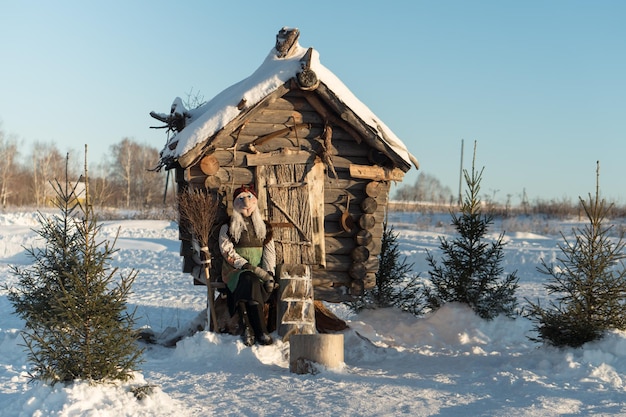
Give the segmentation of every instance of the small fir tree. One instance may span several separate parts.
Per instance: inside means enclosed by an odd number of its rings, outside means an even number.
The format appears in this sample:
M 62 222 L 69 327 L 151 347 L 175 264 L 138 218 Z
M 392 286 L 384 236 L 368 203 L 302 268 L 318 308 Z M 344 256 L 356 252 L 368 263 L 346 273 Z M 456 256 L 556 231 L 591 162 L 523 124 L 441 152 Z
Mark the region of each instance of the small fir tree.
M 70 187 L 67 177 L 64 186 L 57 181 L 53 185 L 57 195 L 54 206 L 60 210 L 60 215 L 48 216 L 38 213 L 40 229 L 36 231 L 45 242 L 45 247 L 25 249 L 33 261 L 32 266 L 25 268 L 12 267 L 12 271 L 18 278 L 17 286 L 8 288 L 8 297 L 17 315 L 25 320 L 24 340 L 29 353 L 28 358 L 33 365 L 32 377 L 51 383 L 85 380 L 93 381 L 128 380 L 139 362 L 142 351 L 137 344 L 137 332 L 133 329 L 134 315 L 126 310 L 126 301 L 136 274 L 136 270 L 116 281 L 117 268 L 108 267 L 113 255 L 115 241 L 97 240 L 100 228 L 89 202 L 88 186 L 85 192 L 85 202 L 81 204 L 76 197 L 76 187 Z
M 599 168 L 598 164 L 595 197 L 588 195 L 588 202 L 579 197 L 580 203 L 589 222 L 584 228 L 573 229 L 573 239 L 568 239 L 561 233 L 564 243 L 558 245 L 563 257 L 557 258 L 558 265 L 548 264 L 542 259 L 537 271 L 550 276 L 550 282 L 544 286 L 548 293 L 557 295 L 556 301 L 551 301 L 548 308 L 543 308 L 538 301 L 534 303 L 529 301 L 530 308 L 528 315 L 535 324 L 535 329 L 539 335 L 539 339 L 559 347 L 563 346 L 578 347 L 587 342 L 601 338 L 606 331 L 612 329 L 626 330 L 626 269 L 623 264 L 625 243 L 621 232 L 617 240 L 612 238 L 611 233 L 613 226 L 604 224 L 613 206 L 600 199 L 598 180 Z
M 386 220 L 383 225 L 383 235 L 381 243 L 381 252 L 379 256 L 379 268 L 376 274 L 376 286 L 372 292 L 372 298 L 377 307 L 390 307 L 392 306 L 419 316 L 423 310 L 423 306 L 420 289 L 417 283 L 419 276 L 409 277 L 414 265 L 412 263 L 408 263 L 406 257 L 402 257 L 399 249 L 398 236 L 394 231 L 393 226 L 389 226 Z
M 469 305 L 481 318 L 490 319 L 502 314 L 513 317 L 517 304 L 515 293 L 518 286 L 516 272 L 503 276 L 503 269 L 501 265 L 504 256 L 503 249 L 505 244 L 503 241 L 504 233 L 500 234 L 496 241 L 488 242 L 486 237 L 489 227 L 493 222 L 493 215 L 482 215 L 479 194 L 483 170 L 477 173 L 474 166 L 476 151 L 475 142 L 471 176 L 465 169 L 464 176 L 468 188 L 459 215 L 451 212 L 452 224 L 460 235 L 452 241 L 440 237 L 440 248 L 444 254 L 440 265 L 430 251 L 427 255 L 427 261 L 430 267 L 430 284 L 424 290 L 428 307 L 435 310 L 448 302 L 459 302 Z
M 399 248 L 398 237 L 386 220 L 383 224 L 383 234 L 381 244 L 381 251 L 379 255 L 379 267 L 376 273 L 376 286 L 354 301 L 348 303 L 352 310 L 357 312 L 365 308 L 373 309 L 378 308 L 395 307 L 419 316 L 422 312 L 424 305 L 421 295 L 421 289 L 418 283 L 419 276 L 409 277 L 414 264 L 407 262 L 406 257 L 402 258 Z

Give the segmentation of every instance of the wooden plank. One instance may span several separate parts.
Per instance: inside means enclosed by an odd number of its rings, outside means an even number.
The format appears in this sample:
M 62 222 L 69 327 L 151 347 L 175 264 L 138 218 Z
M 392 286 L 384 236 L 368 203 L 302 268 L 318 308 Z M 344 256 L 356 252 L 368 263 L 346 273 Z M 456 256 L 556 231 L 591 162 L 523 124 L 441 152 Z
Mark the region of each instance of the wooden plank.
M 318 158 L 314 163 L 310 165 L 305 180 L 308 190 L 308 195 L 311 213 L 312 229 L 312 242 L 314 247 L 315 255 L 318 265 L 325 266 L 326 262 L 326 253 L 324 223 L 324 188 L 325 166 Z
M 378 166 L 370 166 L 353 164 L 349 166 L 350 175 L 354 178 L 368 179 L 378 181 L 401 181 L 404 176 L 404 172 L 398 168 L 394 168 L 393 170 Z

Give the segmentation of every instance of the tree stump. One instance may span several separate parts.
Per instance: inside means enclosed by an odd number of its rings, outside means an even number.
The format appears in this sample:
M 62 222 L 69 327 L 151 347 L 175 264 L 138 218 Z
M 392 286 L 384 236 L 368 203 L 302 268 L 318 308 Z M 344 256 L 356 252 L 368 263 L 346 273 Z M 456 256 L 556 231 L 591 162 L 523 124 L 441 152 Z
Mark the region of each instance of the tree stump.
M 286 342 L 293 334 L 313 334 L 316 332 L 315 317 L 315 312 L 311 271 L 308 265 L 296 264 L 297 265 L 279 264 L 277 270 L 277 274 L 280 280 L 280 298 L 278 320 L 278 333 Z
M 316 373 L 315 363 L 320 364 L 329 368 L 335 368 L 343 364 L 344 360 L 344 341 L 343 334 L 293 334 L 290 338 L 290 371 L 297 374 Z

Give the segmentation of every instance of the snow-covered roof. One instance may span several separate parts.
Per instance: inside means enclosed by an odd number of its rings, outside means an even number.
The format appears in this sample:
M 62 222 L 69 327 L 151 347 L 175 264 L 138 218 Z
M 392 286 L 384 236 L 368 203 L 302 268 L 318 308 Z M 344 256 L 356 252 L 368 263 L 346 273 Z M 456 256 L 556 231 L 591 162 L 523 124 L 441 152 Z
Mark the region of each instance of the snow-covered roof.
M 178 113 L 187 115 L 185 128 L 171 137 L 161 153 L 161 161 L 173 161 L 197 147 L 224 127 L 241 113 L 240 104 L 244 99 L 247 109 L 254 106 L 303 70 L 303 58 L 309 49 L 312 51 L 307 63 L 320 81 L 364 123 L 371 128 L 384 143 L 410 166 L 418 166 L 416 158 L 410 154 L 403 142 L 329 70 L 320 63 L 319 53 L 311 48 L 304 48 L 296 41 L 288 56 L 279 58 L 276 46 L 272 49 L 263 63 L 252 75 L 221 92 L 211 100 L 196 109 L 190 110 L 185 109 L 180 98 L 176 98 L 172 105 L 171 114 Z

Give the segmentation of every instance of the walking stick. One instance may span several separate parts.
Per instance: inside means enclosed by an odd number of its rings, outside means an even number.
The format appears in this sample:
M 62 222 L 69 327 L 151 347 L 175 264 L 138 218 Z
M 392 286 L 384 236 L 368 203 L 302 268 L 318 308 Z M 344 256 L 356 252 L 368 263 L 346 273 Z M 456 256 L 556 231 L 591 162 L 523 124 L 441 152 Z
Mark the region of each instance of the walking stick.
M 214 290 L 212 288 L 209 276 L 209 271 L 211 264 L 211 257 L 207 247 L 203 247 L 201 250 L 204 259 L 202 260 L 204 266 L 205 280 L 207 288 L 207 326 L 210 326 L 211 322 L 213 326 L 213 331 L 217 331 L 218 326 L 215 308 Z

